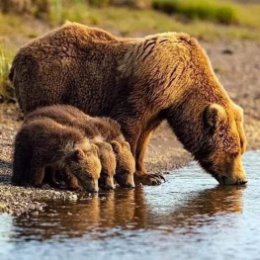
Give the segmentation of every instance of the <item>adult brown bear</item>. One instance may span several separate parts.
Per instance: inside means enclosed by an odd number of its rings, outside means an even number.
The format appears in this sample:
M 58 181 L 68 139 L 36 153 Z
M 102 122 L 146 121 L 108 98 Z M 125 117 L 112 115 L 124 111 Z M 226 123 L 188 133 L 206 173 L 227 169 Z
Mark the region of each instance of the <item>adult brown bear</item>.
M 69 23 L 64 26 L 51 32 L 46 35 L 31 42 L 21 49 L 14 59 L 10 74 L 10 78 L 14 84 L 18 101 L 24 113 L 28 113 L 38 107 L 59 103 L 74 105 L 90 115 L 111 117 L 115 119 L 121 124 L 123 133 L 130 144 L 136 159 L 136 176 L 145 184 L 161 184 L 160 175 L 150 175 L 146 173 L 143 161 L 145 150 L 150 136 L 153 131 L 164 119 L 168 121 L 173 130 L 186 149 L 190 151 L 203 167 L 222 184 L 244 184 L 246 179 L 241 160 L 241 156 L 245 150 L 246 140 L 243 128 L 243 114 L 241 109 L 232 102 L 225 90 L 216 78 L 206 54 L 196 40 L 185 34 L 179 33 L 166 33 L 149 36 L 144 38 L 130 39 L 118 38 L 102 30 L 74 23 Z

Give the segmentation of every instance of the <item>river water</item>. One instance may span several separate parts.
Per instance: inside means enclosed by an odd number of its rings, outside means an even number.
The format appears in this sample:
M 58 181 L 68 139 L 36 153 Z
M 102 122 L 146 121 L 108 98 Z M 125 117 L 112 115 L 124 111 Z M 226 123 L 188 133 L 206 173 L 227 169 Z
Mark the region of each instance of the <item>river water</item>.
M 12 217 L 6 214 L 0 215 L 0 260 L 16 259 L 21 260 L 46 260 L 86 259 L 97 260 L 103 259 L 122 260 L 140 260 L 209 259 L 260 259 L 260 152 L 246 152 L 244 160 L 249 182 L 246 187 L 220 187 L 212 177 L 202 171 L 197 164 L 193 163 L 166 176 L 168 182 L 156 187 L 138 187 L 132 190 L 117 189 L 115 192 L 103 193 L 76 203 L 49 203 L 47 209 L 36 216 L 26 217 Z

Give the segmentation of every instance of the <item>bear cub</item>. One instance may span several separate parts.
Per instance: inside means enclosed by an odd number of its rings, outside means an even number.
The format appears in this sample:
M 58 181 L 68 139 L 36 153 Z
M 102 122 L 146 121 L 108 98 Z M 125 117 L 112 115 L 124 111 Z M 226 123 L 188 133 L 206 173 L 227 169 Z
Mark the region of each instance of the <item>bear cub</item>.
M 86 191 L 93 192 L 97 192 L 99 188 L 98 185 L 98 181 L 101 171 L 101 164 L 98 155 L 98 148 L 87 139 L 82 131 L 73 127 L 63 125 L 49 118 L 45 117 L 41 118 L 26 120 L 17 134 L 15 140 L 15 145 L 13 171 L 12 182 L 17 185 L 32 185 L 36 187 L 42 186 L 46 175 L 57 171 L 66 173 L 66 174 L 75 176 L 79 183 Z
M 98 147 L 98 152 L 102 167 L 101 174 L 99 181 L 99 187 L 106 189 L 114 189 L 114 177 L 121 187 L 126 187 L 131 188 L 135 187 L 134 179 L 135 165 L 135 161 L 131 151 L 129 143 L 125 139 L 121 131 L 121 127 L 116 121 L 106 117 L 91 117 L 75 107 L 67 105 L 51 105 L 53 106 L 48 106 L 37 109 L 29 114 L 25 119 L 25 121 L 33 119 L 48 117 L 59 123 L 67 126 L 74 127 L 84 132 L 87 137 Z M 75 178 L 71 178 L 71 182 L 76 182 Z

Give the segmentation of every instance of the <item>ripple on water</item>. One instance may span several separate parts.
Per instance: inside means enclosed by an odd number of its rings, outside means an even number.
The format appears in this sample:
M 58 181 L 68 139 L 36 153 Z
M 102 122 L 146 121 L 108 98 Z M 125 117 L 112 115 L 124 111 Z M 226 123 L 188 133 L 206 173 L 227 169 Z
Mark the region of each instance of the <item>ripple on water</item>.
M 111 193 L 95 195 L 92 200 L 88 200 L 77 203 L 50 203 L 47 210 L 35 217 L 13 217 L 6 215 L 0 215 L 0 260 L 17 259 L 21 260 L 68 259 L 132 259 L 157 260 L 162 258 L 171 260 L 176 258 L 187 259 L 225 259 L 231 257 L 238 259 L 259 259 L 260 253 L 260 179 L 258 175 L 260 168 L 260 152 L 248 152 L 245 156 L 245 167 L 248 173 L 249 182 L 247 187 L 217 187 L 215 180 L 204 172 L 194 163 L 167 176 L 168 182 L 158 187 L 141 187 L 131 190 L 119 189 Z

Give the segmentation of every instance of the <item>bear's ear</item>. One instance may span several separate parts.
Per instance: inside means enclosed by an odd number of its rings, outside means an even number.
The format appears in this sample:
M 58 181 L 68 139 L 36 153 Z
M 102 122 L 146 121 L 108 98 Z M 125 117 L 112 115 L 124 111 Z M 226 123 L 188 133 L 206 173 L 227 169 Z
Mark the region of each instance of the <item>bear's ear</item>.
M 97 157 L 98 155 L 99 157 L 99 147 L 95 144 L 91 144 L 91 149 Z
M 111 144 L 114 151 L 114 152 L 118 154 L 120 152 L 121 148 L 120 144 L 118 143 L 120 142 L 115 141 L 111 141 L 111 143 L 109 144 Z
M 237 127 L 238 133 L 239 133 L 241 149 L 242 149 L 242 153 L 244 153 L 246 149 L 247 143 L 246 136 L 244 130 L 243 123 L 244 119 L 243 118 L 244 116 L 243 109 L 239 106 L 235 104 L 234 105 L 235 115 L 235 119 Z
M 131 149 L 129 142 L 125 141 L 124 143 L 125 147 L 127 147 L 130 151 Z
M 83 160 L 85 155 L 82 149 L 78 148 L 74 150 L 71 156 L 72 160 L 76 161 L 77 162 L 81 160 Z
M 212 129 L 210 130 L 215 130 L 219 125 L 221 122 L 225 121 L 226 117 L 226 112 L 223 106 L 215 103 L 209 105 L 204 109 L 203 116 L 204 123 L 206 127 Z
M 103 146 L 106 151 L 111 152 L 113 151 L 112 145 L 111 144 L 107 142 L 103 142 Z

